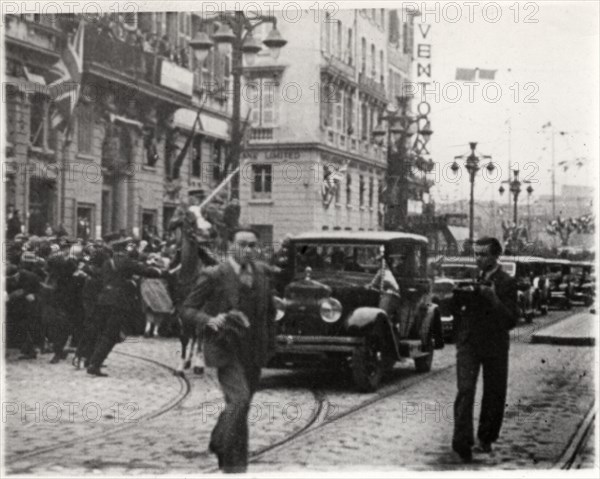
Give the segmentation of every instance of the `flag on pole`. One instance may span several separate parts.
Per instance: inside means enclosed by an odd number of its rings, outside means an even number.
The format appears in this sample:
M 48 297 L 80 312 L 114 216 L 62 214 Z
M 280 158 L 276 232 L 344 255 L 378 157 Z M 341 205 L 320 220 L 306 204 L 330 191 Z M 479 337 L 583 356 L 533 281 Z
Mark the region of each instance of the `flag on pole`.
M 84 37 L 84 21 L 80 20 L 78 27 L 74 35 L 69 37 L 67 45 L 60 58 L 53 68 L 59 74 L 59 78 L 48 85 L 48 94 L 52 103 L 51 120 L 52 128 L 65 130 L 69 123 L 80 96 L 81 86 L 81 77 L 83 69 Z
M 476 69 L 457 68 L 456 71 L 456 77 L 455 79 L 459 81 L 474 81 L 476 77 Z
M 336 169 L 330 165 L 326 165 L 322 187 L 322 197 L 325 206 L 328 206 L 335 195 L 341 181 L 343 180 L 347 173 L 348 167 L 348 161 L 343 165 Z
M 183 147 L 179 153 L 173 165 L 172 170 L 172 178 L 175 179 L 179 178 L 179 172 L 185 158 L 193 140 L 196 130 L 197 125 L 200 123 L 200 115 L 202 108 L 200 108 L 197 113 L 197 115 L 191 130 L 187 139 Z
M 479 79 L 484 80 L 493 80 L 495 79 L 495 75 L 497 70 L 479 69 Z
M 549 121 L 543 125 L 542 126 L 541 128 L 543 128 L 541 129 L 549 127 L 551 126 L 551 122 Z

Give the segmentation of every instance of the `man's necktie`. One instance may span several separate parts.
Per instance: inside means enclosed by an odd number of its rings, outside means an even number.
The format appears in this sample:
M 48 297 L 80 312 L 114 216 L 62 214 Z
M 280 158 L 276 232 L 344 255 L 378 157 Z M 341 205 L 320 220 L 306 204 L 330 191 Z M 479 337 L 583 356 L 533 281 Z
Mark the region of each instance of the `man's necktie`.
M 240 271 L 240 281 L 246 286 L 251 288 L 253 284 L 253 274 L 251 265 L 248 263 L 243 266 L 242 267 Z

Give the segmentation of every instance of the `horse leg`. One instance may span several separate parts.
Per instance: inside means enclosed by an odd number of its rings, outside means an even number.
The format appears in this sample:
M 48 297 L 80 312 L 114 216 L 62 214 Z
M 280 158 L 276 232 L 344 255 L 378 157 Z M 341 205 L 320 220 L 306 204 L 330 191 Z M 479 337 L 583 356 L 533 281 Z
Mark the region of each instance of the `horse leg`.
M 178 368 L 175 373 L 177 375 L 181 377 L 186 376 L 184 375 L 186 352 L 187 346 L 189 341 L 189 337 L 187 335 L 181 318 L 178 318 L 179 328 L 180 326 L 179 337 L 181 345 L 181 350 L 180 363 Z
M 149 338 L 151 336 L 152 324 L 151 317 L 152 313 L 148 312 L 146 312 L 146 322 L 144 336 L 145 338 Z
M 189 348 L 186 352 L 184 366 L 185 364 L 185 369 L 189 369 L 191 366 L 193 354 L 193 352 L 195 348 L 195 337 L 191 336 L 192 337 L 188 336 L 188 340 L 190 340 Z
M 193 370 L 194 374 L 202 375 L 204 372 L 204 359 L 202 353 L 202 346 L 201 348 L 202 343 L 201 338 L 197 337 L 195 339 L 193 358 Z

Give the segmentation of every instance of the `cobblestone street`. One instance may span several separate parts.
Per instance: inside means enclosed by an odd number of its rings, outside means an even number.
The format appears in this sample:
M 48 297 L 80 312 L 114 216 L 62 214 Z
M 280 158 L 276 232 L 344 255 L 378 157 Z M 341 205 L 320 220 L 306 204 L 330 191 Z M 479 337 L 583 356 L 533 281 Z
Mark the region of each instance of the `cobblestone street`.
M 417 375 L 410 361 L 398 365 L 377 394 L 358 394 L 347 380 L 336 373 L 309 373 L 300 371 L 266 370 L 250 414 L 252 462 L 249 472 L 306 470 L 337 471 L 345 467 L 419 470 L 552 468 L 594 403 L 593 348 L 529 344 L 530 333 L 566 314 L 557 312 L 530 325 L 522 325 L 513 332 L 506 416 L 501 437 L 490 456 L 478 456 L 468 467 L 459 462 L 450 449 L 455 389 L 455 347 L 451 345 L 436 353 L 432 373 Z M 46 355 L 34 361 L 18 361 L 10 356 L 7 365 L 7 393 L 4 405 L 7 472 L 14 474 L 70 473 L 137 474 L 190 474 L 214 470 L 216 459 L 205 450 L 222 401 L 216 378 L 211 369 L 203 376 L 187 375 L 188 381 L 177 378 L 169 368 L 177 364 L 179 343 L 175 340 L 131 338 L 117 347 L 107 362 L 108 378 L 93 378 L 73 368 L 69 361 L 57 366 L 48 364 Z M 577 467 L 590 467 L 594 457 L 592 439 L 588 439 L 587 452 Z M 303 433 L 284 444 L 276 445 L 299 432 Z

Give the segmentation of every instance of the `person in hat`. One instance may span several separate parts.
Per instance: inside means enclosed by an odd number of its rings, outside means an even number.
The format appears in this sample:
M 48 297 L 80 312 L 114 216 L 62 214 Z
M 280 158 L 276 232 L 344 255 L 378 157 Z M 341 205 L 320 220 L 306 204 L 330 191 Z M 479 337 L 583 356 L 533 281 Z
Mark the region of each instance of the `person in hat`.
M 217 368 L 218 379 L 225 398 L 225 406 L 211 435 L 209 450 L 217 455 L 219 466 L 224 472 L 245 472 L 248 460 L 248 414 L 251 400 L 258 386 L 261 370 L 267 363 L 274 348 L 275 305 L 268 265 L 258 261 L 258 234 L 249 227 L 239 227 L 229 237 L 231 253 L 227 260 L 215 266 L 202 270 L 191 293 L 184 302 L 182 309 L 183 317 L 189 321 L 195 321 L 204 329 L 203 336 L 206 366 Z
M 121 341 L 123 331 L 132 320 L 139 308 L 137 297 L 137 289 L 132 280 L 134 275 L 145 277 L 159 278 L 164 274 L 157 268 L 145 265 L 138 260 L 139 254 L 133 238 L 124 238 L 113 242 L 111 246 L 114 252 L 112 258 L 105 261 L 102 267 L 102 273 L 104 287 L 98 298 L 96 309 L 101 323 L 101 332 L 90 359 L 87 373 L 94 376 L 108 376 L 101 371 L 101 367 L 116 343 Z

